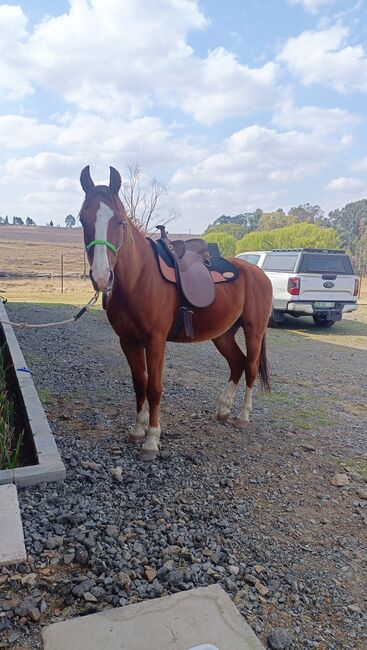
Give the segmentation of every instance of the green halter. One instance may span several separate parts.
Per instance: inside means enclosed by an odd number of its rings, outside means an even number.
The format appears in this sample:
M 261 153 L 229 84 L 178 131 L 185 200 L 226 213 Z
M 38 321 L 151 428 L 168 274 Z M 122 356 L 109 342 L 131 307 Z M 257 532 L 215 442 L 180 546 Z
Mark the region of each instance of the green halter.
M 117 255 L 118 249 L 111 243 L 106 240 L 103 240 L 97 239 L 92 241 L 86 246 L 86 250 L 88 251 L 97 244 L 104 245 L 111 250 Z

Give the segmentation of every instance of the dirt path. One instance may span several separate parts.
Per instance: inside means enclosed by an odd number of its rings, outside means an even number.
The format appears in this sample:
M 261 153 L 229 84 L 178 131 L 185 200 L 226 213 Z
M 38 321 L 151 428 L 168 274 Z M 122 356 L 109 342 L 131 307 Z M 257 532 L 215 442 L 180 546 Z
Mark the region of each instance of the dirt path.
M 64 488 L 52 486 L 24 491 L 20 494 L 28 546 L 34 560 L 33 572 L 49 569 L 47 608 L 40 619 L 43 623 L 73 616 L 91 606 L 74 588 L 89 579 L 96 594 L 94 606 L 97 610 L 219 580 L 265 644 L 272 628 L 282 626 L 293 642 L 283 647 L 331 649 L 366 648 L 367 640 L 363 633 L 366 586 L 366 510 L 367 450 L 366 437 L 367 405 L 367 325 L 362 322 L 337 324 L 329 334 L 301 324 L 268 332 L 273 391 L 270 396 L 255 393 L 253 421 L 244 433 L 215 421 L 217 400 L 226 380 L 226 365 L 211 344 L 196 346 L 168 345 L 165 369 L 165 389 L 162 409 L 163 439 L 162 458 L 149 468 L 137 462 L 137 450 L 127 447 L 126 433 L 133 422 L 134 401 L 128 368 L 104 314 L 96 313 L 63 330 L 20 333 L 19 338 L 67 465 L 68 477 Z M 67 317 L 73 308 L 10 306 L 9 313 L 19 320 Z M 39 624 L 28 621 L 15 642 L 26 648 L 39 647 Z M 108 589 L 120 570 L 129 575 L 130 588 Z M 86 512 L 86 522 L 78 526 L 62 516 L 78 509 Z M 16 591 L 9 576 L 0 589 L 7 594 L 15 612 Z M 75 558 L 66 566 L 64 556 L 77 552 L 80 544 L 89 557 L 84 564 Z M 61 547 L 48 551 L 44 540 L 55 534 L 64 536 Z M 143 576 L 146 563 L 157 572 L 155 591 Z M 350 482 L 344 487 L 335 487 L 331 481 L 336 472 L 347 473 Z M 4 632 L 6 640 L 19 626 L 20 615 L 15 614 Z M 123 484 L 111 480 L 110 469 L 117 465 L 123 467 Z M 123 538 L 106 535 L 106 523 L 117 528 Z M 89 521 L 95 545 L 87 545 Z M 82 463 L 98 463 L 100 468 L 82 467 Z M 236 399 L 235 410 L 239 408 L 243 386 Z M 153 527 L 155 507 L 161 517 Z M 170 555 L 168 544 L 179 549 Z M 162 539 L 161 525 L 168 526 Z M 125 504 L 116 509 L 116 499 Z M 32 595 L 33 586 L 22 595 Z M 135 545 L 131 548 L 130 533 Z

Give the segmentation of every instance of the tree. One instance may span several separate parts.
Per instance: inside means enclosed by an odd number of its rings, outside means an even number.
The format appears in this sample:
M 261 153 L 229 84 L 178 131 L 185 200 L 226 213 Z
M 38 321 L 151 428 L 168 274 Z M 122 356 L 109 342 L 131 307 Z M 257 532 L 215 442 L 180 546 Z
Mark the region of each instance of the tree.
M 34 220 L 29 217 L 27 217 L 26 221 L 26 225 L 28 226 L 32 226 L 36 225 Z
M 266 231 L 251 232 L 245 235 L 242 239 L 237 242 L 236 249 L 236 253 L 240 253 L 246 251 L 265 250 L 283 248 L 302 248 L 306 247 L 319 248 L 338 248 L 340 244 L 339 236 L 335 229 L 328 227 L 322 227 L 315 224 L 301 223 L 289 226 Z
M 354 255 L 356 254 L 361 233 L 361 226 L 363 229 L 363 224 L 367 222 L 367 199 L 363 199 L 345 205 L 341 210 L 337 209 L 329 213 L 328 218 L 329 225 L 335 228 L 340 236 L 341 246 L 346 248 Z
M 68 214 L 65 219 L 65 223 L 67 228 L 71 228 L 75 226 L 76 221 L 74 216 L 70 214 Z
M 235 225 L 243 227 L 244 232 L 248 232 L 256 229 L 261 218 L 263 213 L 261 209 L 257 209 L 253 212 L 241 213 L 237 215 L 230 217 L 232 216 L 223 215 L 214 221 L 214 223 L 209 225 L 206 232 L 209 232 L 213 230 L 217 231 L 217 226 L 225 226 Z
M 204 234 L 215 232 L 223 232 L 227 233 L 231 235 L 236 239 L 241 239 L 247 231 L 246 227 L 242 225 L 235 223 L 225 223 L 221 224 L 217 224 L 209 225 Z
M 127 166 L 127 179 L 123 182 L 121 190 L 126 211 L 131 220 L 145 231 L 148 231 L 153 215 L 163 208 L 159 204 L 161 197 L 167 193 L 166 185 L 160 180 L 156 178 L 151 179 L 148 184 L 144 185 L 142 172 L 138 163 Z M 175 209 L 171 209 L 166 217 L 160 222 L 164 225 L 176 218 L 180 214 Z
M 235 254 L 236 242 L 235 238 L 231 235 L 227 233 L 223 232 L 211 232 L 203 236 L 206 242 L 210 243 L 214 243 L 218 244 L 219 249 L 222 256 L 232 256 Z
M 316 205 L 312 205 L 308 203 L 302 205 L 301 204 L 297 207 L 291 207 L 288 213 L 289 216 L 295 217 L 295 222 L 319 223 L 323 221 L 324 213 L 320 206 Z
M 49 224 L 50 227 L 54 227 L 54 224 L 52 220 L 51 220 Z
M 23 219 L 20 217 L 18 217 L 14 216 L 13 219 L 13 225 L 24 225 Z
M 267 213 L 263 213 L 259 221 L 258 226 L 258 230 L 263 231 L 271 230 L 291 225 L 295 222 L 295 217 L 286 215 L 283 210 L 279 209 L 279 210 Z

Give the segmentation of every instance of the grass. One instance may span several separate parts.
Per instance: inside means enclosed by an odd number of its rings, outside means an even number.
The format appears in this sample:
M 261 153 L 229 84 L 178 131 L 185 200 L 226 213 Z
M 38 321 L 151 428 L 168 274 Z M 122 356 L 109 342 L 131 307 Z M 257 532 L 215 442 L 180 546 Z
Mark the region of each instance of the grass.
M 20 453 L 23 442 L 24 432 L 20 434 L 16 443 L 14 444 L 16 436 L 14 426 L 14 406 L 9 396 L 6 385 L 6 372 L 4 354 L 0 347 L 0 470 L 17 468 Z

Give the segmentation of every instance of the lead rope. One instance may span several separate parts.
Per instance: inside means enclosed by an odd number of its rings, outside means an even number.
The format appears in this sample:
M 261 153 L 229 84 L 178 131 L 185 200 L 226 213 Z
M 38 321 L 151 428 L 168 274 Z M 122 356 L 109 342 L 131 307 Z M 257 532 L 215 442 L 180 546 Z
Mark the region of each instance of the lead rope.
M 96 291 L 94 295 L 85 306 L 82 307 L 76 315 L 69 319 L 61 321 L 49 323 L 30 324 L 25 322 L 18 322 L 18 323 L 6 320 L 0 320 L 1 324 L 9 325 L 15 328 L 23 329 L 38 328 L 43 328 L 62 325 L 77 321 L 84 314 L 98 301 L 99 291 Z M 2 299 L 3 304 L 6 300 Z

